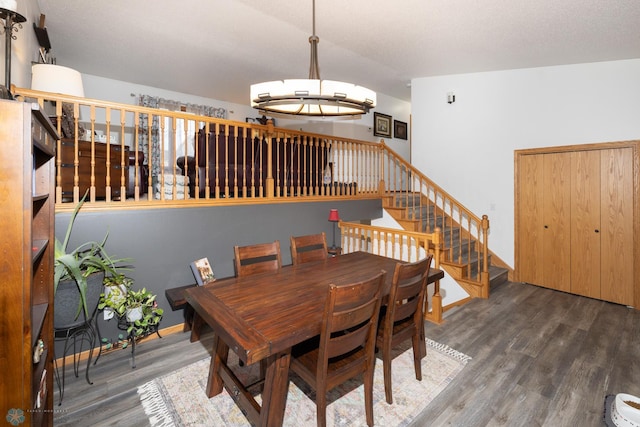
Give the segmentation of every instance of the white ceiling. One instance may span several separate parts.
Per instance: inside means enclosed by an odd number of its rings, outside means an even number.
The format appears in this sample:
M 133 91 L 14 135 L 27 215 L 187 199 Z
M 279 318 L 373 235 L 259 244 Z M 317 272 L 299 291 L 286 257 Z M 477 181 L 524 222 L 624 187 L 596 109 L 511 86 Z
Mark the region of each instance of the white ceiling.
M 409 82 L 414 78 L 451 74 L 640 58 L 640 0 L 316 0 L 316 33 L 319 37 L 319 65 L 322 78 L 356 83 L 387 95 L 406 100 L 410 99 Z M 308 39 L 312 32 L 312 1 L 308 0 L 39 0 L 57 64 L 74 68 L 83 73 L 248 105 L 250 84 L 270 80 L 308 77 L 310 49 Z

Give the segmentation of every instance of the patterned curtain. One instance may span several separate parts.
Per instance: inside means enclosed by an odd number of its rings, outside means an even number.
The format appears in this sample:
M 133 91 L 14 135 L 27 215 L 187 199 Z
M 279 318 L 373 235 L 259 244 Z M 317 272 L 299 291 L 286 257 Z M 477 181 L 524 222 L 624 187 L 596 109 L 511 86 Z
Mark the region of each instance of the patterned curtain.
M 149 115 L 141 113 L 139 117 L 140 124 L 139 129 L 139 139 L 140 147 L 145 156 L 145 162 L 149 167 L 149 173 L 153 180 L 154 188 L 160 171 L 160 150 L 159 127 L 159 120 L 158 116 L 152 116 L 151 125 L 149 122 Z M 139 95 L 138 105 L 151 108 L 158 108 L 158 97 L 146 95 Z M 149 153 L 149 135 L 151 138 L 151 156 Z M 149 126 L 151 126 L 151 131 L 149 134 Z
M 146 164 L 150 164 L 150 173 L 155 187 L 162 168 L 161 162 L 160 131 L 159 120 L 158 116 L 153 115 L 151 126 L 151 156 L 148 152 L 149 142 L 149 116 L 145 114 L 140 114 L 139 140 L 141 148 L 145 155 L 145 160 Z M 171 111 L 183 111 L 194 114 L 204 116 L 225 119 L 227 115 L 227 111 L 223 108 L 186 103 L 181 102 L 148 95 L 139 95 L 138 105 L 151 108 L 164 109 Z

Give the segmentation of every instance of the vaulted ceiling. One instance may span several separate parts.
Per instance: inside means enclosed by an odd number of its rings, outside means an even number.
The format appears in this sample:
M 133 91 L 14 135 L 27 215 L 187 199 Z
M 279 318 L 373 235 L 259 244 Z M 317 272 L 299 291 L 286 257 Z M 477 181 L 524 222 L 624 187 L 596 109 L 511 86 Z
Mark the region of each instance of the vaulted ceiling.
M 319 65 L 322 78 L 356 83 L 392 97 L 410 100 L 409 84 L 413 78 L 441 75 L 640 58 L 640 0 L 316 0 L 316 33 L 319 37 Z M 308 77 L 310 49 L 308 39 L 312 32 L 312 0 L 39 0 L 57 64 L 72 67 L 83 73 L 248 105 L 250 84 L 270 80 Z

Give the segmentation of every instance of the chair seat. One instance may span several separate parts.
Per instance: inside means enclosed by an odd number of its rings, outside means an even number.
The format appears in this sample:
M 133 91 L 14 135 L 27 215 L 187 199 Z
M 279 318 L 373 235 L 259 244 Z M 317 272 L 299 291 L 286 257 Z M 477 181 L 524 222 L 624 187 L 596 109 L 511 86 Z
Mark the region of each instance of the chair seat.
M 347 380 L 355 376 L 360 372 L 365 373 L 367 366 L 361 362 L 366 356 L 364 347 L 360 347 L 348 353 L 334 358 L 330 358 L 328 362 L 327 385 L 327 391 L 343 383 Z M 302 343 L 300 347 L 296 347 L 292 350 L 291 369 L 315 389 L 316 387 L 316 377 L 319 355 L 318 338 L 312 340 L 316 347 L 305 352 L 306 347 L 313 347 L 312 343 Z M 371 363 L 375 363 L 375 359 L 369 359 Z

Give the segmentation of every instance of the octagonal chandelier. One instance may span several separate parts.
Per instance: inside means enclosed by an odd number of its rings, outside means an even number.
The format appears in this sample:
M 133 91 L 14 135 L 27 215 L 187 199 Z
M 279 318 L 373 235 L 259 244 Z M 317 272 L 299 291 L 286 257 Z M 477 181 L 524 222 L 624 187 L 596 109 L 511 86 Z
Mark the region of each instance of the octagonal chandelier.
M 251 85 L 250 94 L 252 107 L 260 110 L 263 114 L 274 115 L 312 116 L 325 117 L 341 117 L 354 118 L 367 113 L 376 106 L 376 93 L 364 87 L 344 82 L 329 80 L 321 80 L 319 70 L 317 55 L 317 47 L 319 40 L 315 33 L 315 0 L 313 0 L 313 33 L 309 40 L 311 47 L 309 79 L 291 79 L 266 82 Z

